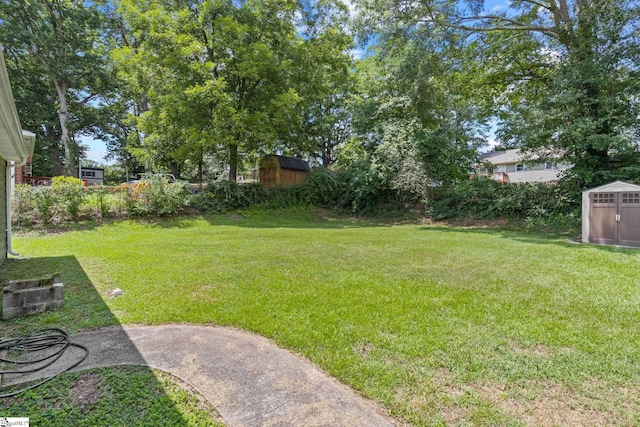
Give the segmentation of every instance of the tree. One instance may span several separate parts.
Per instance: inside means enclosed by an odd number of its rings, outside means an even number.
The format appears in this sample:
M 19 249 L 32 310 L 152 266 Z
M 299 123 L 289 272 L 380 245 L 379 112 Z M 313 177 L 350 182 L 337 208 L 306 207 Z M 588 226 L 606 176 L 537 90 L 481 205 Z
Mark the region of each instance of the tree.
M 49 142 L 59 138 L 64 154 L 63 171 L 70 176 L 74 170 L 75 157 L 78 153 L 78 147 L 74 146 L 71 124 L 73 120 L 76 106 L 90 103 L 95 95 L 90 89 L 91 85 L 100 78 L 104 58 L 97 48 L 100 44 L 101 16 L 96 2 L 88 3 L 76 0 L 36 0 L 32 1 L 4 0 L 0 4 L 0 37 L 11 58 L 17 62 L 22 61 L 27 65 L 13 66 L 14 70 L 22 70 L 33 74 L 34 93 L 38 92 L 42 95 L 36 99 L 48 108 L 52 108 L 52 97 L 47 93 L 44 76 L 54 88 L 58 121 L 57 130 L 46 114 L 40 114 L 43 121 L 37 125 L 47 127 L 46 134 Z M 39 64 L 36 68 L 35 61 Z
M 298 27 L 302 34 L 303 42 L 299 44 L 296 62 L 301 66 L 295 68 L 294 86 L 301 99 L 296 108 L 300 119 L 300 128 L 290 127 L 291 133 L 288 143 L 290 154 L 304 154 L 313 159 L 319 159 L 324 167 L 329 167 L 337 161 L 337 149 L 343 145 L 351 135 L 351 118 L 347 106 L 347 100 L 353 88 L 354 81 L 353 62 L 348 50 L 353 44 L 353 37 L 346 32 L 349 21 L 348 10 L 343 2 L 328 0 L 304 2 L 301 13 L 302 19 Z
M 148 96 L 150 108 L 137 122 L 145 137 L 139 155 L 146 153 L 148 160 L 161 163 L 199 161 L 208 154 L 220 155 L 223 148 L 229 167 L 229 177 L 234 181 L 243 155 L 258 151 L 269 151 L 280 144 L 290 126 L 295 126 L 299 119 L 294 109 L 300 99 L 290 79 L 295 63 L 294 51 L 300 41 L 296 36 L 294 21 L 297 6 L 295 1 L 185 1 L 167 2 L 149 1 L 145 3 L 127 0 L 122 2 L 122 14 L 134 33 L 141 35 L 138 49 L 127 47 L 116 53 L 120 64 L 128 64 L 129 74 Z
M 391 31 L 380 35 L 376 48 L 371 56 L 357 63 L 358 84 L 355 93 L 350 102 L 354 117 L 353 122 L 356 135 L 368 152 L 372 161 L 386 164 L 384 168 L 395 189 L 415 193 L 422 199 L 426 197 L 429 189 L 441 185 L 449 185 L 467 177 L 477 158 L 477 150 L 482 143 L 481 136 L 483 125 L 477 110 L 466 94 L 466 81 L 460 71 L 460 60 L 451 50 L 434 39 L 424 38 L 422 34 L 399 35 Z
M 638 66 L 640 59 L 637 31 L 640 7 L 637 3 L 618 0 L 524 0 L 512 2 L 502 11 L 485 13 L 483 0 L 466 2 L 425 0 L 419 2 L 358 0 L 362 10 L 360 27 L 366 31 L 380 31 L 400 33 L 406 36 L 420 31 L 429 38 L 446 42 L 464 37 L 464 45 L 477 59 L 465 64 L 469 81 L 476 83 L 475 87 L 468 86 L 469 93 L 484 101 L 487 113 L 499 117 L 499 136 L 509 144 L 519 146 L 527 151 L 561 156 L 563 161 L 573 164 L 572 172 L 582 185 L 595 186 L 614 177 L 637 177 L 640 164 L 638 156 Z

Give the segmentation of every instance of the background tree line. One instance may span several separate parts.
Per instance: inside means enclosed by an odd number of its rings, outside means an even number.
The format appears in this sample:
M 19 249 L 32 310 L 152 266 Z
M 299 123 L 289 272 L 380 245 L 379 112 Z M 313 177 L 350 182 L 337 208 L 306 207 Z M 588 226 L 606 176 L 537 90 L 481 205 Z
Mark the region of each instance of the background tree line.
M 472 0 L 355 0 L 356 14 L 338 0 L 36 0 L 3 0 L 0 4 L 0 33 L 23 126 L 40 135 L 33 171 L 44 175 L 72 173 L 83 151 L 77 137 L 87 134 L 107 141 L 110 155 L 130 171 L 163 170 L 198 180 L 221 175 L 233 180 L 265 153 L 276 152 L 304 157 L 319 165 L 344 172 L 365 191 L 390 191 L 397 200 L 427 200 L 467 179 L 493 127 L 501 148 L 521 148 L 524 152 L 574 165 L 564 179 L 574 183 L 566 188 L 592 187 L 616 179 L 638 180 L 640 172 L 638 112 L 640 50 L 638 45 L 640 9 L 638 3 L 619 0 L 521 0 L 503 4 Z M 354 39 L 369 50 L 363 59 L 352 59 Z

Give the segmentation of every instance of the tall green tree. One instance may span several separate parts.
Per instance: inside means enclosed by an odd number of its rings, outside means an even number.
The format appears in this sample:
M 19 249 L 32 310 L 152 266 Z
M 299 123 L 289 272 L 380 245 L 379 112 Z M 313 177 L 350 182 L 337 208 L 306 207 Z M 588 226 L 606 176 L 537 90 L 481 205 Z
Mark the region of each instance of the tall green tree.
M 122 0 L 121 13 L 140 42 L 139 48 L 124 47 L 114 55 L 148 97 L 150 108 L 141 117 L 138 123 L 145 140 L 138 153 L 147 160 L 166 164 L 172 162 L 180 163 L 209 154 L 220 155 L 223 151 L 229 166 L 229 178 L 235 180 L 242 156 L 259 151 L 269 151 L 281 145 L 287 137 L 290 128 L 298 125 L 300 119 L 295 108 L 301 99 L 292 81 L 298 45 L 305 42 L 297 36 L 295 24 L 298 3 L 289 0 L 269 1 L 251 0 L 247 1 L 203 0 L 164 2 L 150 0 L 146 2 Z
M 337 161 L 337 151 L 352 136 L 351 117 L 347 103 L 354 85 L 353 60 L 348 50 L 354 45 L 353 38 L 347 31 L 349 23 L 349 12 L 344 3 L 338 0 L 302 1 L 300 14 L 302 18 L 297 27 L 304 41 L 298 45 L 297 64 L 294 76 L 294 85 L 302 100 L 296 106 L 300 119 L 300 127 L 290 127 L 291 131 L 290 140 L 287 144 L 291 154 L 303 154 L 314 159 L 319 159 L 323 167 L 329 167 Z
M 436 55 L 429 47 L 406 39 L 404 43 L 383 41 L 377 53 L 357 64 L 358 86 L 350 103 L 354 115 L 353 122 L 356 137 L 368 153 L 370 160 L 382 165 L 393 187 L 398 190 L 426 198 L 430 189 L 436 186 L 452 184 L 466 177 L 477 159 L 477 151 L 482 142 L 479 132 L 483 129 L 477 111 L 466 97 L 462 96 L 459 88 L 463 83 L 452 68 L 453 64 Z
M 640 62 L 638 36 L 640 9 L 639 3 L 620 0 L 519 0 L 498 11 L 485 11 L 484 1 L 424 0 L 420 1 L 362 0 L 357 2 L 361 8 L 360 27 L 366 31 L 379 31 L 407 35 L 422 31 L 429 38 L 446 42 L 463 39 L 469 55 L 464 66 L 468 72 L 469 91 L 479 103 L 483 100 L 488 114 L 500 118 L 499 134 L 504 141 L 529 151 L 561 157 L 561 161 L 573 164 L 572 173 L 582 185 L 593 186 L 615 177 L 637 177 L 640 164 L 638 157 L 638 66 Z
M 36 125 L 45 127 L 48 140 L 59 139 L 64 155 L 63 171 L 69 175 L 73 174 L 75 161 L 79 154 L 78 146 L 74 142 L 72 124 L 77 113 L 76 107 L 90 104 L 96 95 L 91 88 L 100 77 L 105 62 L 103 52 L 99 51 L 102 21 L 98 3 L 75 0 L 35 0 L 31 1 L 11 0 L 3 0 L 0 4 L 0 40 L 12 59 L 16 62 L 10 69 L 31 74 L 32 88 L 31 95 L 41 95 L 34 101 L 41 104 L 43 111 L 35 116 L 43 120 Z M 53 108 L 57 112 L 58 122 L 55 126 L 50 119 L 50 115 L 44 110 Z M 52 88 L 55 98 L 51 96 L 47 88 Z M 24 77 L 15 79 L 24 81 Z

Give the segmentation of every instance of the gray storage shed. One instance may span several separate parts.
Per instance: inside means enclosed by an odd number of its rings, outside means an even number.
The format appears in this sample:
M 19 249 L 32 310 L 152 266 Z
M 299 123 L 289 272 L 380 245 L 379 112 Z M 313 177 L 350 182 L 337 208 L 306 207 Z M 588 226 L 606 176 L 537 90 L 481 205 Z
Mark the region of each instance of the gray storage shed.
M 618 181 L 598 187 L 584 191 L 582 195 L 582 241 L 600 244 L 640 247 L 640 185 Z

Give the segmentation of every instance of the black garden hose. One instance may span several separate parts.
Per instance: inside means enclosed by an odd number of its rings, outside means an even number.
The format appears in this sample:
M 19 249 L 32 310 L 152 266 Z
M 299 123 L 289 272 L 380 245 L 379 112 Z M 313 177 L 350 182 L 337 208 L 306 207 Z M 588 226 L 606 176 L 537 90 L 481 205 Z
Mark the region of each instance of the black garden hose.
M 58 328 L 51 328 L 42 330 L 33 334 L 19 337 L 2 339 L 0 341 L 0 353 L 14 351 L 18 351 L 22 354 L 29 353 L 35 353 L 36 357 L 29 360 L 18 360 L 6 359 L 0 356 L 0 362 L 12 365 L 22 365 L 26 368 L 14 370 L 0 370 L 0 375 L 9 374 L 22 374 L 36 372 L 44 369 L 50 366 L 58 360 L 70 346 L 74 346 L 83 350 L 84 354 L 82 358 L 62 371 L 41 381 L 19 390 L 4 394 L 0 394 L 0 398 L 4 398 L 14 396 L 28 390 L 33 389 L 49 381 L 57 376 L 61 373 L 68 371 L 77 366 L 87 358 L 89 351 L 85 346 L 70 342 L 70 335 L 65 331 Z M 38 357 L 37 352 L 43 352 L 44 356 Z M 59 346 L 59 348 L 51 352 L 46 351 Z M 38 365 L 35 368 L 30 366 Z

